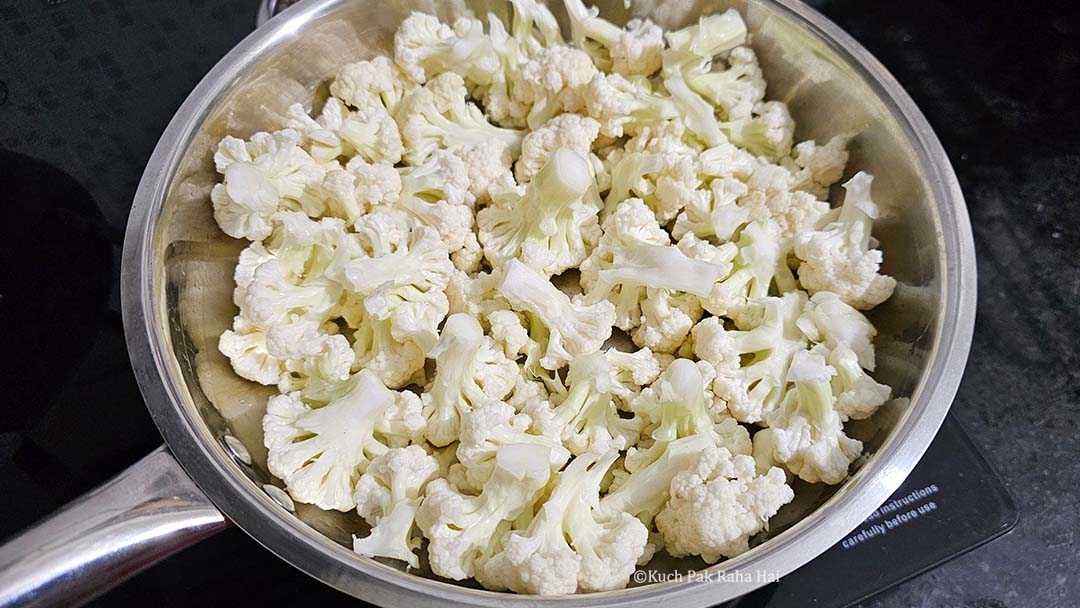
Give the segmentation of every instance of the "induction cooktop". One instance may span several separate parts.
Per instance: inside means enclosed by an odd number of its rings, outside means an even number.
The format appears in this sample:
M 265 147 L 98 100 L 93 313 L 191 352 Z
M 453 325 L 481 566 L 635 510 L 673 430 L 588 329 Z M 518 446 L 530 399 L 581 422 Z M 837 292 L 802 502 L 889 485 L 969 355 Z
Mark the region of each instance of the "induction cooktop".
M 158 445 L 161 439 L 144 409 L 124 345 L 118 293 L 120 253 L 126 216 L 142 167 L 165 124 L 199 77 L 254 25 L 251 0 L 139 0 L 24 0 L 0 6 L 0 194 L 9 220 L 0 224 L 0 325 L 5 331 L 4 364 L 18 381 L 4 383 L 8 403 L 0 412 L 0 537 L 12 533 L 108 478 Z M 918 467 L 890 500 L 832 549 L 797 571 L 727 606 L 742 608 L 846 607 L 948 560 L 1011 529 L 1017 518 L 1016 506 L 992 469 L 951 416 Z M 94 602 L 95 606 L 154 605 L 160 608 L 196 605 L 284 605 L 357 606 L 359 602 L 329 589 L 279 560 L 234 527 L 152 568 Z

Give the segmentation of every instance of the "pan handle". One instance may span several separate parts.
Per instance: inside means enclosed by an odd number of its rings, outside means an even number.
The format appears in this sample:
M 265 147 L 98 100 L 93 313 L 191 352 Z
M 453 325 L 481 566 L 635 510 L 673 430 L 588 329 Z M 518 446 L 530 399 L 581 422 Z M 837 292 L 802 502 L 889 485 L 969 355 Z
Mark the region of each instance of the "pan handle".
M 159 561 L 225 528 L 227 521 L 182 469 L 170 452 L 162 446 L 109 481 L 5 542 L 0 548 L 0 607 L 76 606 L 81 605 Z

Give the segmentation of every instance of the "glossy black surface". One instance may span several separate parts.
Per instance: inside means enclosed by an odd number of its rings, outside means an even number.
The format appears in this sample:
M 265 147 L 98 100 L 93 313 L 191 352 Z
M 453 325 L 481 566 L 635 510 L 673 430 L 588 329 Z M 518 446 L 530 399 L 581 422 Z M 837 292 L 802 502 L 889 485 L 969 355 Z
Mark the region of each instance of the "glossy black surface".
M 1080 498 L 1080 358 L 1077 354 L 1080 232 L 1080 15 L 1074 2 L 869 2 L 865 0 L 820 0 L 813 3 L 878 56 L 918 102 L 952 158 L 968 200 L 979 259 L 979 314 L 972 357 L 953 413 L 1006 481 L 1023 515 L 1011 533 L 862 604 L 867 607 L 906 606 L 985 608 L 1066 607 L 1080 602 Z M 141 403 L 124 351 L 117 296 L 119 249 L 128 208 L 144 163 L 167 121 L 203 73 L 253 27 L 253 0 L 9 0 L 0 4 L 0 205 L 7 212 L 0 226 L 0 327 L 5 377 L 0 420 L 0 535 L 9 534 L 109 477 L 158 445 L 160 439 Z M 355 606 L 359 603 L 306 578 L 233 529 L 159 565 L 97 601 L 95 606 L 282 605 Z M 847 572 L 835 572 L 835 585 L 846 585 Z

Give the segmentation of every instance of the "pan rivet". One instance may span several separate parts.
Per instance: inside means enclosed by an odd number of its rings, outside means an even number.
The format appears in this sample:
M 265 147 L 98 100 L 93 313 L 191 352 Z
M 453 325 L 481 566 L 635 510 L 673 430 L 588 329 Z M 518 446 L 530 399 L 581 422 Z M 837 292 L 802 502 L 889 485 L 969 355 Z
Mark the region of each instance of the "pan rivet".
M 271 484 L 264 484 L 262 487 L 267 494 L 278 504 L 289 512 L 295 512 L 295 506 L 290 496 L 285 491 L 278 487 Z
M 222 442 L 233 458 L 242 463 L 250 466 L 252 462 L 251 456 L 245 445 L 238 439 L 231 435 L 223 435 Z

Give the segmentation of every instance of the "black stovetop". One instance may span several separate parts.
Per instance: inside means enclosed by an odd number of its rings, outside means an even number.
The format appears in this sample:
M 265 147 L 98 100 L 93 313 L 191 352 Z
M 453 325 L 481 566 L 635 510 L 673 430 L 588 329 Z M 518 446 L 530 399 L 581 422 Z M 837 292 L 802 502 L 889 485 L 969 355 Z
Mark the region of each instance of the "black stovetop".
M 1080 420 L 1080 368 L 1075 345 L 1080 337 L 1075 301 L 1080 291 L 1075 213 L 1080 210 L 1080 87 L 1077 9 L 1005 2 L 891 3 L 823 0 L 812 2 L 880 57 L 919 103 L 950 153 L 968 198 L 979 254 L 980 312 L 971 362 L 956 404 L 938 440 L 887 511 L 863 524 L 847 540 L 807 567 L 737 603 L 739 607 L 839 606 L 916 574 L 1009 528 L 1017 511 L 958 425 L 958 419 L 1001 471 L 1026 516 L 1017 531 L 861 605 L 1002 607 L 1065 606 L 1080 596 L 1075 531 L 1080 528 L 1076 437 Z M 167 121 L 203 73 L 254 26 L 253 0 L 15 0 L 0 4 L 0 203 L 9 213 L 0 227 L 0 330 L 5 339 L 6 405 L 0 406 L 0 534 L 6 536 L 103 481 L 161 443 L 144 409 L 126 355 L 119 312 L 118 275 L 124 222 L 143 166 Z M 221 604 L 238 601 L 275 606 L 306 602 L 326 606 L 358 604 L 289 567 L 233 528 L 147 571 L 94 603 L 98 606 Z

